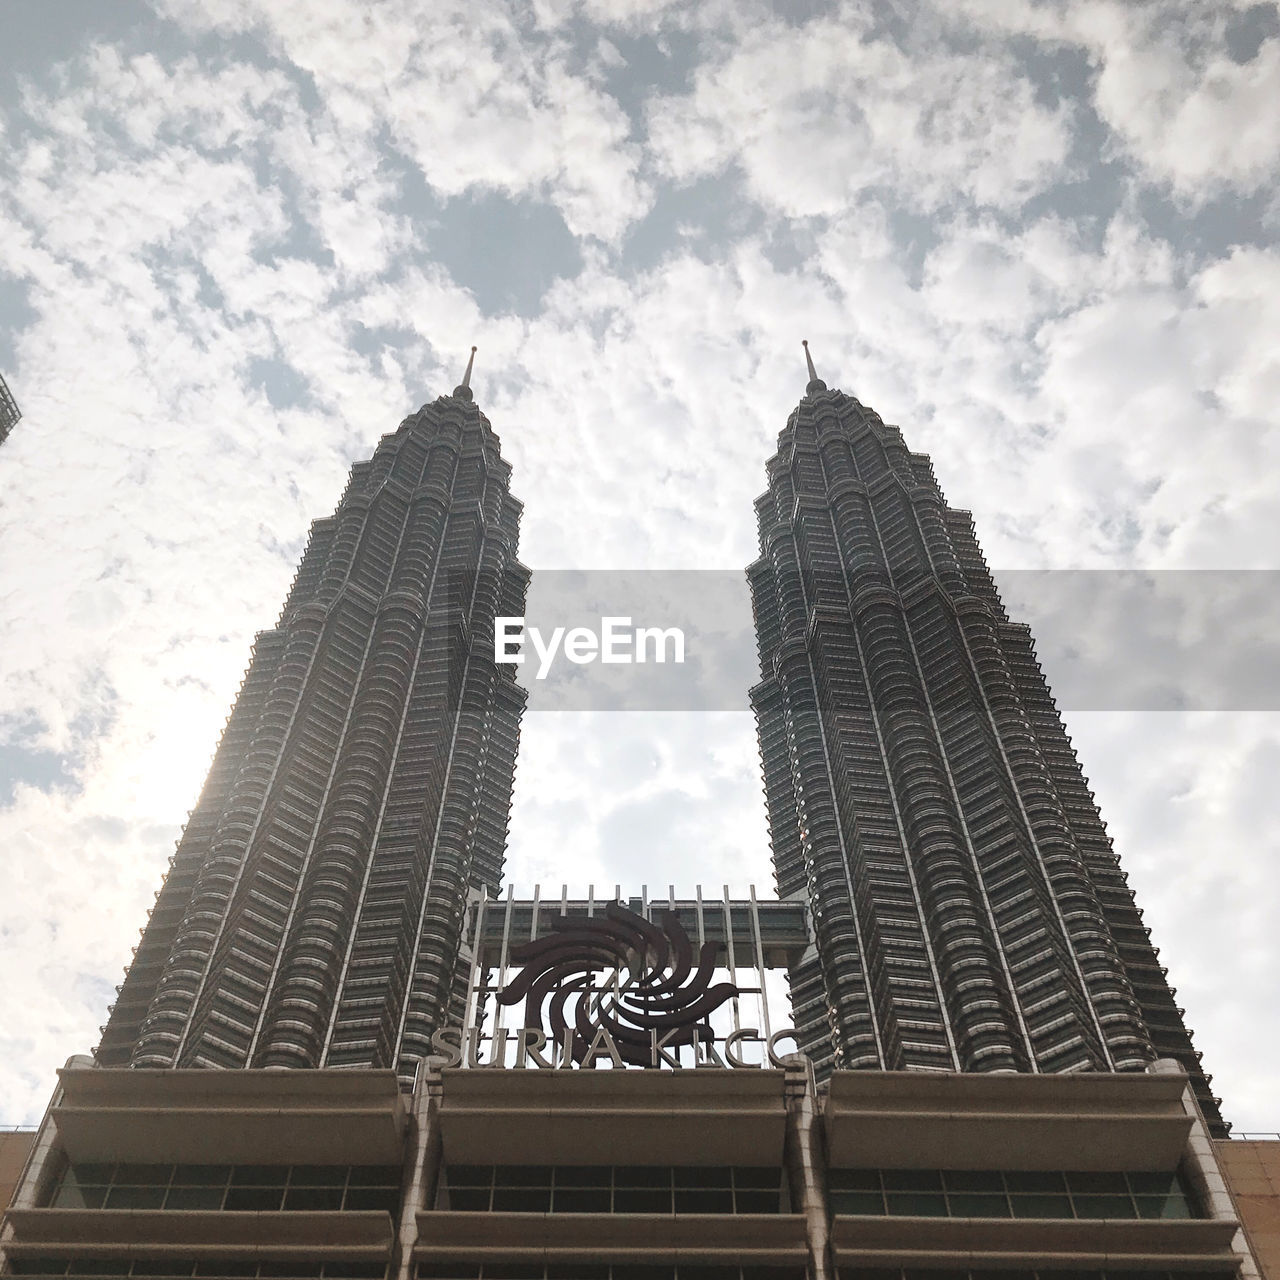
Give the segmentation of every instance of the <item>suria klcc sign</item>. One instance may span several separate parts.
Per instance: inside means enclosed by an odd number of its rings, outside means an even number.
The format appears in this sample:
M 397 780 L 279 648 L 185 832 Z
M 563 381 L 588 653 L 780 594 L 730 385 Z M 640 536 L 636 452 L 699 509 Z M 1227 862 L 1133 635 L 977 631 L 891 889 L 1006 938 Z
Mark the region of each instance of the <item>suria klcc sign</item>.
M 690 939 L 674 912 L 663 911 L 657 924 L 612 902 L 601 917 L 555 920 L 550 934 L 512 949 L 510 960 L 523 968 L 495 995 L 498 1006 L 524 1006 L 523 1026 L 486 1035 L 477 1027 L 439 1029 L 431 1039 L 440 1066 L 529 1068 L 657 1067 L 685 1068 L 680 1049 L 690 1049 L 694 1066 L 748 1069 L 786 1065 L 778 1046 L 795 1035 L 791 1027 L 765 1036 L 759 1028 L 739 1028 L 721 1036 L 711 1027 L 711 1015 L 743 992 L 733 982 L 715 981 L 719 943 L 704 942 L 695 961 Z M 763 1061 L 755 1063 L 744 1056 L 750 1043 L 763 1046 Z

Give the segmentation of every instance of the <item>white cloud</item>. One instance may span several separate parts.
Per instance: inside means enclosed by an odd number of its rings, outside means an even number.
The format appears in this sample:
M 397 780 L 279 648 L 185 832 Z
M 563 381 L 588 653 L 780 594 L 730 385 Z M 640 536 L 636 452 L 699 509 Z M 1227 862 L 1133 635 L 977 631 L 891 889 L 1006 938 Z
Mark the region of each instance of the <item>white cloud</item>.
M 218 0 L 214 3 L 167 0 L 160 7 L 177 21 L 196 29 L 227 31 L 257 28 L 271 51 L 308 75 L 325 109 L 346 128 L 363 130 L 369 140 L 384 130 L 391 145 L 418 167 L 429 186 L 443 197 L 495 191 L 545 200 L 556 206 L 573 234 L 614 240 L 645 210 L 650 196 L 638 176 L 639 150 L 630 140 L 627 116 L 586 70 L 573 66 L 569 49 L 559 40 L 521 29 L 514 16 L 498 8 L 458 3 L 423 5 L 403 0 L 371 8 L 355 0 L 328 0 L 285 8 L 265 0 Z
M 1069 714 L 1068 724 L 1153 937 L 1201 1051 L 1227 1118 L 1244 1131 L 1275 1131 L 1274 1073 L 1259 1057 L 1276 1051 L 1278 1039 L 1269 996 L 1280 960 L 1273 922 L 1280 907 L 1280 853 L 1275 822 L 1258 820 L 1271 807 L 1276 767 L 1280 762 L 1280 717 L 1275 714 Z
M 1225 191 L 1252 192 L 1271 183 L 1280 154 L 1280 129 L 1274 104 L 1280 99 L 1280 39 L 1266 38 L 1249 62 L 1236 62 L 1228 52 L 1224 31 L 1229 18 L 1252 7 L 1246 2 L 1183 4 L 1173 0 L 1134 6 L 1118 0 L 1059 0 L 1046 4 L 1023 0 L 964 0 L 960 7 L 984 29 L 1032 35 L 1046 44 L 1076 46 L 1087 54 L 1094 69 L 1092 103 L 1120 150 L 1150 180 L 1167 184 L 1178 197 L 1194 205 Z
M 776 20 L 757 24 L 721 56 L 698 68 L 691 93 L 658 100 L 649 109 L 650 144 L 665 173 L 683 181 L 739 164 L 755 201 L 789 218 L 839 215 L 868 188 L 888 187 L 905 207 L 929 212 L 958 200 L 1012 210 L 1061 176 L 1069 147 L 1069 113 L 1037 102 L 1033 86 L 1012 57 L 998 50 L 954 52 L 935 40 L 909 51 L 872 31 L 867 11 L 848 6 L 839 15 L 796 26 Z

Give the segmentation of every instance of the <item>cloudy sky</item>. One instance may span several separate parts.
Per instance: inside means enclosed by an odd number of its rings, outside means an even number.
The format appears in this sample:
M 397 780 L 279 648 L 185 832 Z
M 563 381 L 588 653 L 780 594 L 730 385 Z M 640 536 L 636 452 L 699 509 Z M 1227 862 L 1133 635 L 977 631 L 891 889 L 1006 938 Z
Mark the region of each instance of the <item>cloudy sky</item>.
M 313 519 L 333 509 L 348 467 L 411 410 L 451 388 L 474 341 L 477 398 L 499 431 L 526 509 L 521 558 L 539 568 L 741 568 L 754 556 L 752 504 L 776 436 L 805 385 L 798 341 L 808 336 L 825 380 L 861 398 L 930 454 L 951 503 L 969 508 L 996 569 L 1279 569 L 1280 203 L 1280 18 L 1275 4 L 1228 0 L 867 0 L 846 4 L 641 0 L 381 0 L 12 0 L 0 8 L 0 369 L 26 414 L 0 454 L 0 1123 L 35 1118 L 65 1057 L 91 1047 L 260 629 L 273 623 Z M 1238 1129 L 1276 1130 L 1280 723 L 1272 700 L 1185 712 L 1068 708 L 1068 723 L 1219 1091 Z M 526 718 L 508 863 L 516 885 L 770 885 L 754 733 L 744 709 L 697 713 L 540 713 Z M 1233 617 L 1224 609 L 1198 626 L 1229 647 Z

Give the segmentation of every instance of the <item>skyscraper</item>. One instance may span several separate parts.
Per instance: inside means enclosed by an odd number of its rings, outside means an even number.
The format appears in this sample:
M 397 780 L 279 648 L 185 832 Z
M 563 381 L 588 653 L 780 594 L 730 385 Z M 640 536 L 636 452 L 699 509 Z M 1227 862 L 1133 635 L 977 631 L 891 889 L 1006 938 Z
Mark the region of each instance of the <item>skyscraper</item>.
M 839 1068 L 1030 1072 L 1134 1071 L 1161 1057 L 1175 1059 L 1185 1068 L 1213 1131 L 1226 1129 L 1038 663 L 1029 629 L 1007 617 L 966 513 L 947 505 L 927 456 L 909 451 L 900 432 L 852 397 L 826 388 L 810 362 L 806 394 L 782 432 L 757 509 L 761 556 L 749 569 L 763 677 L 750 695 L 758 722 L 771 839 L 779 892 L 809 902 L 817 944 L 790 976 L 799 1041 L 823 1073 Z
M 411 1077 L 436 1025 L 459 1012 L 458 948 L 468 893 L 481 885 L 495 891 L 501 877 L 523 692 L 493 658 L 494 616 L 521 613 L 529 574 L 516 558 L 520 504 L 512 497 L 498 439 L 472 399 L 469 364 L 462 385 L 403 421 L 352 474 L 334 516 L 316 522 L 277 627 L 261 634 L 200 799 L 182 837 L 96 1054 L 101 1066 L 391 1067 Z

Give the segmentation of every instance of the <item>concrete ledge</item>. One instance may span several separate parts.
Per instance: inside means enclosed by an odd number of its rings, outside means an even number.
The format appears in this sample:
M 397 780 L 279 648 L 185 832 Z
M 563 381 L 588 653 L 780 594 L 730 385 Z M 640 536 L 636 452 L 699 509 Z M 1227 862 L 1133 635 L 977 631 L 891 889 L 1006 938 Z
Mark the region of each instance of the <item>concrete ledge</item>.
M 51 1114 L 67 1156 L 77 1162 L 229 1163 L 400 1164 L 408 1111 L 393 1071 L 158 1070 L 70 1068 L 59 1072 L 65 1096 Z
M 691 1069 L 684 1071 L 616 1071 L 500 1070 L 483 1069 L 446 1069 L 440 1079 L 440 1121 L 446 1163 L 696 1165 L 781 1165 L 786 1118 L 784 1098 L 785 1071 L 776 1070 Z
M 807 1257 L 805 1221 L 802 1215 L 500 1213 L 419 1211 L 416 1216 L 418 1235 L 414 1258 L 464 1258 L 481 1261 L 497 1261 L 543 1254 L 562 1260 L 667 1261 L 674 1259 L 730 1260 L 766 1264 L 802 1261 Z
M 391 1215 L 378 1211 L 340 1212 L 277 1212 L 39 1209 L 11 1210 L 6 1219 L 5 1251 L 13 1257 L 51 1251 L 68 1255 L 192 1256 L 198 1254 L 272 1257 L 319 1248 L 334 1256 L 376 1259 L 388 1255 L 393 1236 Z
M 830 1160 L 835 1167 L 1115 1171 L 1171 1170 L 1177 1167 L 1193 1123 L 1180 1104 L 1185 1075 L 1110 1074 L 1034 1075 L 850 1071 L 834 1073 L 823 1108 Z

